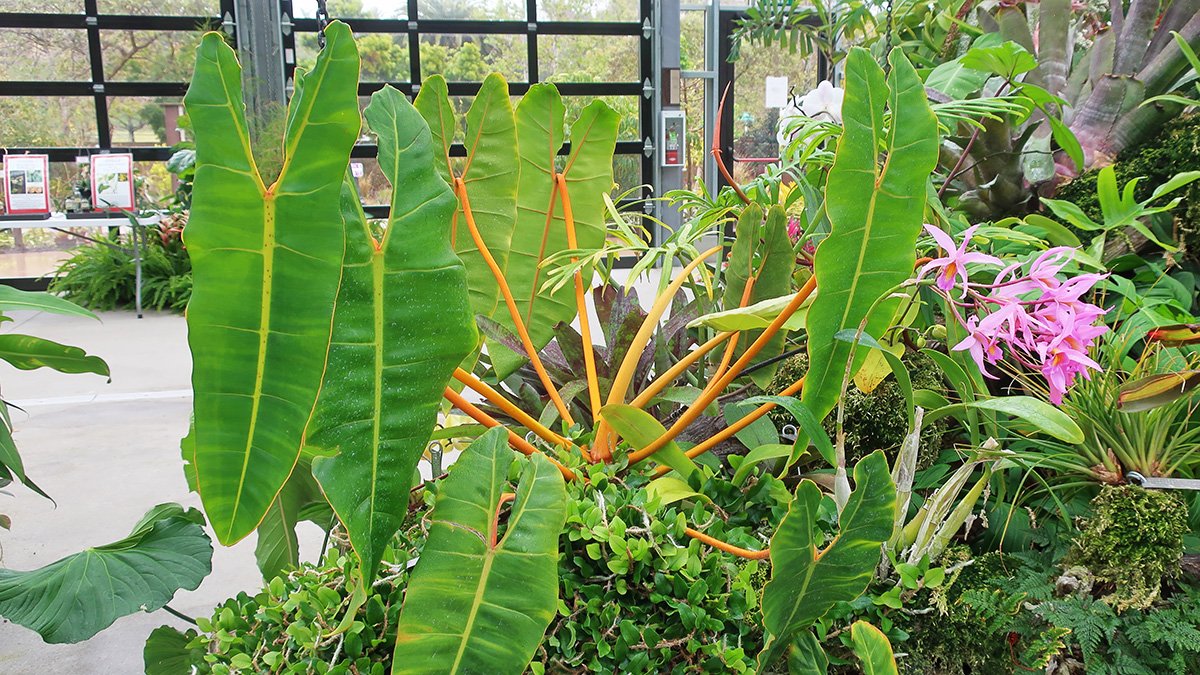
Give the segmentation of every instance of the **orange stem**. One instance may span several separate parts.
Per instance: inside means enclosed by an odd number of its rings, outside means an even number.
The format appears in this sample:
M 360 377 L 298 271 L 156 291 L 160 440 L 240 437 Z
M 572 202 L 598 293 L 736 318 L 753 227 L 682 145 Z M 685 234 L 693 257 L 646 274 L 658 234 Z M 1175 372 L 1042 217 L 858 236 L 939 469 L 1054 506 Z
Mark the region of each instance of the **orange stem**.
M 599 383 L 596 370 L 594 350 L 591 335 L 590 319 L 586 305 L 582 270 L 577 269 L 574 274 L 575 297 L 580 323 L 580 330 L 589 397 L 593 420 L 598 419 L 601 406 Z M 572 249 L 578 248 L 574 218 L 565 176 L 560 173 L 554 176 L 561 197 L 568 247 Z M 611 456 L 603 446 L 596 448 L 595 458 L 600 461 L 607 461 Z M 573 256 L 571 262 L 576 263 L 578 258 Z
M 721 361 L 717 369 L 712 376 L 713 383 L 720 378 L 727 370 L 734 354 L 741 335 L 741 331 L 737 331 L 727 345 Z M 754 276 L 748 276 L 739 305 L 739 309 L 744 308 L 748 303 L 754 284 Z
M 562 418 L 569 425 L 573 425 L 574 421 L 541 361 L 525 326 L 504 275 L 490 252 L 475 223 L 464 181 L 461 177 L 455 177 L 455 191 L 458 195 L 469 231 L 477 247 L 496 280 L 514 324 L 531 364 Z
M 447 387 L 444 391 L 444 397 L 454 406 L 477 422 L 490 428 L 504 426 L 499 422 L 466 400 L 451 388 Z M 542 454 L 540 451 L 510 429 L 507 429 L 509 444 L 516 450 L 527 456 Z M 550 462 L 555 465 L 567 480 L 574 480 L 576 476 L 572 470 L 564 466 L 552 457 L 546 457 Z
M 629 349 L 616 374 L 607 401 L 609 405 L 623 403 L 630 387 L 641 355 L 658 326 L 658 322 L 669 306 L 675 295 L 698 266 L 709 257 L 723 250 L 723 246 L 718 245 L 702 253 L 687 265 L 656 300 L 630 344 Z M 601 416 L 595 432 L 594 451 L 604 447 L 610 455 L 614 444 L 610 428 Z
M 511 402 L 501 393 L 467 372 L 460 368 L 456 368 L 453 376 L 458 381 L 482 396 L 505 413 L 543 439 L 550 443 L 566 448 L 570 448 L 570 442 L 542 425 L 531 416 Z
M 694 363 L 721 343 L 732 337 L 736 338 L 737 332 L 727 331 L 718 334 L 689 353 L 673 366 L 658 377 L 644 390 L 637 395 L 630 403 L 634 407 L 643 408 L 650 402 L 652 398 L 668 386 Z
M 715 548 L 742 558 L 753 560 L 764 560 L 769 558 L 770 554 L 769 548 L 758 551 L 753 551 L 741 548 L 715 538 L 698 531 L 689 527 L 685 527 L 685 533 L 689 536 Z
M 710 438 L 689 449 L 685 454 L 690 458 L 694 458 L 708 451 L 727 440 L 777 407 L 776 403 L 765 403 L 734 423 L 730 425 Z M 804 378 L 802 377 L 777 395 L 782 396 L 792 396 L 802 389 Z M 655 470 L 655 478 L 670 471 L 669 467 L 662 465 Z
M 647 446 L 629 455 L 630 464 L 643 460 L 659 450 L 672 440 L 696 419 L 700 417 L 703 412 L 755 357 L 785 323 L 803 304 L 816 288 L 816 279 L 815 275 L 805 283 L 779 315 L 770 323 L 727 372 L 701 395 L 664 434 Z
M 517 494 L 505 491 L 500 497 L 496 506 L 489 534 L 490 549 L 495 549 L 497 545 L 497 540 L 499 525 L 500 512 L 504 504 L 515 499 Z
M 744 204 L 749 204 L 750 200 L 745 194 L 734 179 L 724 163 L 720 146 L 720 121 L 723 117 L 723 113 L 730 86 L 731 85 L 727 85 L 721 99 L 716 118 L 717 122 L 714 126 L 711 155 L 715 158 L 715 162 L 722 176 L 733 189 Z

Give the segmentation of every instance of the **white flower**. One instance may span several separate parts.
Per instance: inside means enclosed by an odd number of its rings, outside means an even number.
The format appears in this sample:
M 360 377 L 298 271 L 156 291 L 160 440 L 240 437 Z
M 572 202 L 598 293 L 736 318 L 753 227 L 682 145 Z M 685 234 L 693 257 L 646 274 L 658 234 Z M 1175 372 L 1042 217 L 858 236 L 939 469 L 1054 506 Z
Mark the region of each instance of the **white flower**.
M 780 147 L 786 147 L 792 138 L 788 131 L 795 119 L 801 117 L 842 124 L 841 110 L 844 97 L 844 90 L 834 86 L 827 80 L 823 80 L 817 87 L 800 98 L 798 105 L 792 103 L 780 110 L 779 126 L 777 136 Z
M 833 86 L 827 79 L 819 83 L 818 87 L 807 94 L 800 100 L 800 111 L 804 116 L 825 121 L 831 121 L 837 124 L 842 124 L 841 112 L 844 96 L 843 89 Z

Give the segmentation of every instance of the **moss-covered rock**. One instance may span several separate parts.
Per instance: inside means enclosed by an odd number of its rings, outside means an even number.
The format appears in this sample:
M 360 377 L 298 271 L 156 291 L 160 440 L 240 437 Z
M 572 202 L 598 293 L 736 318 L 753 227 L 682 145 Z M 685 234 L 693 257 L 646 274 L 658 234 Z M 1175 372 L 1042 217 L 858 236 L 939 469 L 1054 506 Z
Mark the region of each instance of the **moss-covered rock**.
M 1192 114 L 1172 120 L 1155 136 L 1142 145 L 1128 149 L 1121 154 L 1113 166 L 1118 184 L 1122 186 L 1134 178 L 1143 177 L 1135 192 L 1136 199 L 1143 200 L 1149 198 L 1154 189 L 1179 172 L 1200 170 L 1200 114 Z M 1194 183 L 1176 194 L 1184 198 L 1174 212 L 1179 228 L 1179 238 L 1187 256 L 1194 261 L 1200 261 L 1200 184 Z M 1101 211 L 1096 191 L 1099 169 L 1083 173 L 1071 182 L 1058 188 L 1054 198 L 1074 202 L 1094 221 L 1101 222 Z
M 882 449 L 892 459 L 908 431 L 905 397 L 895 378 L 890 376 L 868 395 L 851 384 L 846 393 L 844 425 L 848 466 L 877 449 Z M 941 391 L 943 387 L 938 368 L 926 357 L 909 353 L 903 360 L 908 367 L 914 388 Z M 942 445 L 947 426 L 943 419 L 923 427 L 917 468 L 925 468 L 934 462 Z M 797 355 L 783 362 L 769 388 L 771 392 L 781 391 L 807 372 L 807 355 Z M 784 408 L 776 408 L 769 414 L 777 426 L 796 423 Z M 832 414 L 824 421 L 823 426 L 833 439 L 836 428 L 836 416 Z
M 1177 577 L 1184 549 L 1183 538 L 1188 531 L 1186 504 L 1168 492 L 1150 491 L 1131 485 L 1119 486 L 1106 486 L 1092 502 L 1092 515 L 1084 524 L 1070 559 L 1073 563 L 1085 566 L 1094 574 L 1097 582 L 1114 587 L 1103 596 L 1118 611 L 1149 608 L 1160 596 L 1163 582 Z

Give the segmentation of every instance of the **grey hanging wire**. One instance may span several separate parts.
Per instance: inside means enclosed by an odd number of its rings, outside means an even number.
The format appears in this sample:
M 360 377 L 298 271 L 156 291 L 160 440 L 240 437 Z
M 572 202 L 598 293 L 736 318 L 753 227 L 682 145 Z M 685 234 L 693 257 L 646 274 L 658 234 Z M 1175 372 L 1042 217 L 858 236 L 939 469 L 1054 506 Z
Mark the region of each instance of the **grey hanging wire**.
M 318 45 L 320 49 L 324 48 L 326 43 L 325 30 L 330 19 L 326 4 L 326 0 L 317 0 L 317 5 L 316 16 L 318 35 Z

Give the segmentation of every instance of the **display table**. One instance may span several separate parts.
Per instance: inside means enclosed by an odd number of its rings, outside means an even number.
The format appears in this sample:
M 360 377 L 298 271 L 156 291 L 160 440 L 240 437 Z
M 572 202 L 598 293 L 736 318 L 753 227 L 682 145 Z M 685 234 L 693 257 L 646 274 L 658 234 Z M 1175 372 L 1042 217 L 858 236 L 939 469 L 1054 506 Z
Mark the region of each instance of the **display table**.
M 131 218 L 123 214 L 108 216 L 97 214 L 71 214 L 55 213 L 47 217 L 0 215 L 0 229 L 50 229 L 95 243 L 120 249 L 112 243 L 90 237 L 64 228 L 101 228 L 105 227 L 114 228 L 129 227 L 133 229 L 132 235 L 133 251 L 128 251 L 133 257 L 135 265 L 135 310 L 138 318 L 142 318 L 142 268 L 141 239 L 145 227 L 156 225 L 161 219 L 161 214 L 155 213 L 138 217 L 135 224 Z

